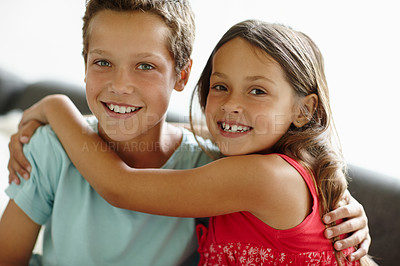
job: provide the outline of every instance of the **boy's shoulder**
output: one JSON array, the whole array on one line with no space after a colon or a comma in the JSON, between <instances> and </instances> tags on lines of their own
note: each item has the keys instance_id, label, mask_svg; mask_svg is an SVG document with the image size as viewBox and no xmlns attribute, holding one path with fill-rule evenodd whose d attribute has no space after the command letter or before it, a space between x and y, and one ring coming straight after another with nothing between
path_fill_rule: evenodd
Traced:
<instances>
[{"instance_id":1,"label":"boy's shoulder","mask_svg":"<svg viewBox=\"0 0 400 266\"><path fill-rule=\"evenodd\" d=\"M218 150L214 144L209 140L204 139L198 136L196 136L190 131L186 129L182 128L182 139L181 143L167 162L163 168L172 169L188 169L201 166L210 162L214 160L219 155Z\"/></svg>"},{"instance_id":2,"label":"boy's shoulder","mask_svg":"<svg viewBox=\"0 0 400 266\"><path fill-rule=\"evenodd\" d=\"M24 152L25 154L29 153L36 158L41 157L50 157L54 156L60 159L64 159L69 160L69 158L64 149L56 134L53 130L50 125L43 125L36 130L28 144L24 145ZM88 123L96 133L97 131L98 133L97 124L98 126L97 119L93 117L86 118Z\"/></svg>"},{"instance_id":3,"label":"boy's shoulder","mask_svg":"<svg viewBox=\"0 0 400 266\"><path fill-rule=\"evenodd\" d=\"M50 147L57 146L58 146L58 142L61 146L61 144L59 141L57 136L53 130L50 125L43 125L37 129L31 138L28 144L24 145L24 149L36 149L34 148L40 149L44 149L47 151Z\"/></svg>"},{"instance_id":4,"label":"boy's shoulder","mask_svg":"<svg viewBox=\"0 0 400 266\"><path fill-rule=\"evenodd\" d=\"M219 155L219 151L217 146L209 139L205 139L201 136L197 136L187 129L183 128L182 129L182 139L181 144L178 150L185 152L196 153L205 153L212 157L216 156L217 158Z\"/></svg>"}]
</instances>

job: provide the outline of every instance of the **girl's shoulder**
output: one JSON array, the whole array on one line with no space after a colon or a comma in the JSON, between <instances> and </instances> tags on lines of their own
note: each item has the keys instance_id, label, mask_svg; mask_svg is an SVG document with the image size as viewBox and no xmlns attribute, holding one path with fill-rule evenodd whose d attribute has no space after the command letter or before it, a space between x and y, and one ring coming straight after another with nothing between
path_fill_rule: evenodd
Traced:
<instances>
[{"instance_id":1,"label":"girl's shoulder","mask_svg":"<svg viewBox=\"0 0 400 266\"><path fill-rule=\"evenodd\" d=\"M269 180L274 181L284 181L293 178L298 179L302 181L304 176L308 175L308 173L304 167L298 162L294 159L282 154L275 153L271 154L256 154L240 156L230 157L228 158L236 158L231 161L232 165L236 165L236 164L248 166L261 178L268 177ZM275 180L276 177L279 180Z\"/></svg>"},{"instance_id":2,"label":"girl's shoulder","mask_svg":"<svg viewBox=\"0 0 400 266\"><path fill-rule=\"evenodd\" d=\"M277 229L287 229L295 227L303 221L311 211L313 202L307 180L307 171L296 160L281 154L269 154L267 155L254 155L253 159L252 166L257 173L257 183L260 195L260 204L251 212L257 217L270 226Z\"/></svg>"}]
</instances>

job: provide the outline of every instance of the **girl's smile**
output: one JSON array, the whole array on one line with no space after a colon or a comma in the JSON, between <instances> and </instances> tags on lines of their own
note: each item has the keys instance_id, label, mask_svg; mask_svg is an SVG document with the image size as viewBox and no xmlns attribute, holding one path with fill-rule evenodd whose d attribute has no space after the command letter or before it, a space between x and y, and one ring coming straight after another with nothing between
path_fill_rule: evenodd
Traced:
<instances>
[{"instance_id":1,"label":"girl's smile","mask_svg":"<svg viewBox=\"0 0 400 266\"><path fill-rule=\"evenodd\" d=\"M217 123L219 126L220 130L220 134L224 136L225 137L229 137L234 138L243 136L249 133L253 128L240 123L229 121L222 121Z\"/></svg>"},{"instance_id":2,"label":"girl's smile","mask_svg":"<svg viewBox=\"0 0 400 266\"><path fill-rule=\"evenodd\" d=\"M205 112L210 133L224 155L240 155L254 153L266 153L270 152L275 143L286 133L293 121L295 106L295 94L280 65L268 55L241 38L235 38L222 46L215 54L213 60L213 67L210 80L210 85Z\"/></svg>"}]
</instances>

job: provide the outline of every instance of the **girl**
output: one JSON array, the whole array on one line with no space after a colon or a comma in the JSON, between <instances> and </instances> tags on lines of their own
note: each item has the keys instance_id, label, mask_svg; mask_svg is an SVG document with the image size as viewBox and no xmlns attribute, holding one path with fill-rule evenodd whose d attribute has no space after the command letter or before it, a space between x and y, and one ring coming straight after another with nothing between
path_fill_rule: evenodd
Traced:
<instances>
[{"instance_id":1,"label":"girl","mask_svg":"<svg viewBox=\"0 0 400 266\"><path fill-rule=\"evenodd\" d=\"M344 258L353 249L347 249L340 253L335 253L332 243L323 236L324 226L320 217L333 209L346 189L345 164L336 143L322 56L318 48L308 36L284 26L249 20L234 25L221 39L212 53L196 87L202 109L212 139L225 157L205 166L188 170L133 169L123 163L117 155L108 149L99 147L106 144L92 131L70 101L62 96L48 97L25 113L22 124L31 119L51 124L76 167L101 196L113 205L121 208L161 215L185 217L211 217L208 230L200 225L198 230L201 259L201 265L274 264L285 264L358 265L360 261L350 262ZM89 162L100 162L94 167Z\"/></svg>"}]
</instances>

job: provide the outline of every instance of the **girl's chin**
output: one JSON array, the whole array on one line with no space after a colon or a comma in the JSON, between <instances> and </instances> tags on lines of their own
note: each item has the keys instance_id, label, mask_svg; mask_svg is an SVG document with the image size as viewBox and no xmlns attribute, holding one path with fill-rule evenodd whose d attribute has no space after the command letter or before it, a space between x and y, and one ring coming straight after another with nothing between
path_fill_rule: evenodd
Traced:
<instances>
[{"instance_id":1,"label":"girl's chin","mask_svg":"<svg viewBox=\"0 0 400 266\"><path fill-rule=\"evenodd\" d=\"M253 154L267 154L271 152L270 150L256 150L249 147L246 147L246 145L237 145L230 143L225 143L218 142L216 143L219 149L221 154L225 156L237 156Z\"/></svg>"},{"instance_id":2,"label":"girl's chin","mask_svg":"<svg viewBox=\"0 0 400 266\"><path fill-rule=\"evenodd\" d=\"M219 149L221 153L225 156L234 156L243 155L247 154L243 149L235 147L233 147L226 143L217 143Z\"/></svg>"}]
</instances>

